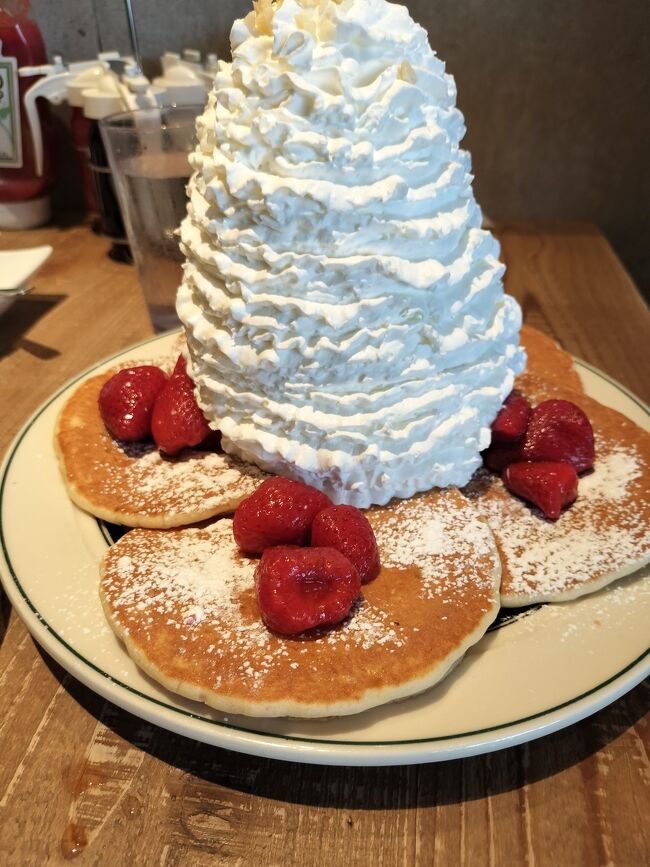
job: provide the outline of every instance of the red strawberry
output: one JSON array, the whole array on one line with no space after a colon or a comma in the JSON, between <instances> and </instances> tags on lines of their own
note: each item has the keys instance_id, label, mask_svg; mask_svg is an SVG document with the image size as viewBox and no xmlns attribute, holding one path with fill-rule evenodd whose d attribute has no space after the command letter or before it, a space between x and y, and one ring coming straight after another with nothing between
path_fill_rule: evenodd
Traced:
<instances>
[{"instance_id":1,"label":"red strawberry","mask_svg":"<svg viewBox=\"0 0 650 867\"><path fill-rule=\"evenodd\" d=\"M499 473L511 463L521 460L521 441L509 443L496 443L488 447L482 454L484 464L491 470Z\"/></svg>"},{"instance_id":2,"label":"red strawberry","mask_svg":"<svg viewBox=\"0 0 650 867\"><path fill-rule=\"evenodd\" d=\"M186 374L186 359L181 353L178 357L173 370L172 375L182 374Z\"/></svg>"},{"instance_id":3,"label":"red strawberry","mask_svg":"<svg viewBox=\"0 0 650 867\"><path fill-rule=\"evenodd\" d=\"M279 545L308 545L312 523L317 513L332 505L330 498L311 486L282 477L273 477L264 481L253 494L242 502L235 512L233 524L233 535L240 549L248 554L261 553L267 548Z\"/></svg>"},{"instance_id":4,"label":"red strawberry","mask_svg":"<svg viewBox=\"0 0 650 867\"><path fill-rule=\"evenodd\" d=\"M347 616L360 591L361 579L355 568L345 556L333 548L303 548L291 546L268 547L258 564L255 574L257 600L264 622L270 629L282 634L293 635L318 626L329 626L340 622Z\"/></svg>"},{"instance_id":5,"label":"red strawberry","mask_svg":"<svg viewBox=\"0 0 650 867\"><path fill-rule=\"evenodd\" d=\"M539 462L524 462L510 464L503 473L504 484L510 491L538 506L549 519L556 520L559 516L562 508L570 504L577 498L578 478L575 468L567 462Z\"/></svg>"},{"instance_id":6,"label":"red strawberry","mask_svg":"<svg viewBox=\"0 0 650 867\"><path fill-rule=\"evenodd\" d=\"M569 401L550 399L539 404L532 412L523 441L520 460L533 461L568 462L572 464L578 474L593 467L595 453L593 429L587 417L580 407Z\"/></svg>"},{"instance_id":7,"label":"red strawberry","mask_svg":"<svg viewBox=\"0 0 650 867\"><path fill-rule=\"evenodd\" d=\"M181 355L178 360L174 371L158 398L153 411L151 428L155 442L161 451L172 456L178 454L183 448L197 446L212 432L196 401L193 382L185 371L185 362Z\"/></svg>"},{"instance_id":8,"label":"red strawberry","mask_svg":"<svg viewBox=\"0 0 650 867\"><path fill-rule=\"evenodd\" d=\"M315 547L330 547L339 551L347 557L359 573L362 584L369 582L380 573L380 557L373 529L365 515L357 508L345 505L339 505L327 508L317 514L313 522L311 532L311 544Z\"/></svg>"},{"instance_id":9,"label":"red strawberry","mask_svg":"<svg viewBox=\"0 0 650 867\"><path fill-rule=\"evenodd\" d=\"M144 365L121 370L109 379L102 387L98 400L100 413L104 423L113 436L127 442L142 440L150 436L152 412L157 398L167 381L166 375L159 367Z\"/></svg>"},{"instance_id":10,"label":"red strawberry","mask_svg":"<svg viewBox=\"0 0 650 867\"><path fill-rule=\"evenodd\" d=\"M504 403L491 426L492 436L492 443L512 442L522 437L525 433L531 410L531 404L522 396L512 391Z\"/></svg>"}]
</instances>

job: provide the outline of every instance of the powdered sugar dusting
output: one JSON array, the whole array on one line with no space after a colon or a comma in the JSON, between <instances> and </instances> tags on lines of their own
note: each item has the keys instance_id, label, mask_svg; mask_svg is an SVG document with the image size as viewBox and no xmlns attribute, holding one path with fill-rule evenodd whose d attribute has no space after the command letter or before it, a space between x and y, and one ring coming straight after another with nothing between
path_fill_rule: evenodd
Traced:
<instances>
[{"instance_id":1,"label":"powdered sugar dusting","mask_svg":"<svg viewBox=\"0 0 650 867\"><path fill-rule=\"evenodd\" d=\"M166 625L178 631L178 642L192 642L199 636L197 628L207 622L214 628L220 642L227 642L229 659L236 666L238 675L254 688L260 686L282 657L288 657L289 641L295 654L296 639L286 639L269 631L256 610L253 621L243 613L242 600L253 592L255 570L258 560L240 555L232 536L232 521L224 518L205 528L189 528L179 533L156 533L156 544L151 543L152 533L139 531L129 534L108 552L103 591L117 619L125 623L133 612L142 612L151 624L163 617ZM293 669L313 663L312 655L319 645L344 645L346 649L367 650L379 644L388 654L403 646L405 639L403 627L391 620L390 615L361 599L356 603L347 619L334 629L313 631L305 643L305 660L291 665ZM206 648L208 653L219 653L218 642ZM220 687L221 676L217 674L212 688Z\"/></svg>"},{"instance_id":2,"label":"powdered sugar dusting","mask_svg":"<svg viewBox=\"0 0 650 867\"><path fill-rule=\"evenodd\" d=\"M350 648L354 647L367 650L376 645L385 646L388 652L405 645L404 631L400 626L390 619L390 615L380 609L371 607L365 599L359 599L354 605L348 617L336 630L316 631L316 635L323 635L328 644L332 644L342 641Z\"/></svg>"},{"instance_id":3,"label":"powdered sugar dusting","mask_svg":"<svg viewBox=\"0 0 650 867\"><path fill-rule=\"evenodd\" d=\"M122 365L87 380L74 392L62 410L57 427L57 443L66 480L82 506L93 513L124 524L139 523L135 518L148 518L150 524L190 523L233 508L244 498L252 493L266 474L260 470L222 452L199 449L185 449L176 457L164 457L152 441L128 443L115 439L104 426L98 408L98 399L103 385Z\"/></svg>"},{"instance_id":4,"label":"powdered sugar dusting","mask_svg":"<svg viewBox=\"0 0 650 867\"><path fill-rule=\"evenodd\" d=\"M650 560L650 534L648 530L648 491L643 482L644 461L632 445L609 447L601 440L594 471L580 479L576 503L562 512L557 522L546 520L540 511L507 492L500 479L482 470L476 476L470 494L494 532L505 560L502 594L506 597L519 598L519 603L558 599L569 593L573 595L579 586L586 592L621 574L626 574Z\"/></svg>"},{"instance_id":5,"label":"powdered sugar dusting","mask_svg":"<svg viewBox=\"0 0 650 867\"><path fill-rule=\"evenodd\" d=\"M621 446L615 446L609 452L599 459L593 472L581 478L579 484L579 493L581 497L588 497L594 500L605 498L610 501L619 501L628 496L632 482L641 476L641 468L635 451ZM597 452L600 452L600 443L597 437L596 443Z\"/></svg>"},{"instance_id":6,"label":"powdered sugar dusting","mask_svg":"<svg viewBox=\"0 0 650 867\"><path fill-rule=\"evenodd\" d=\"M484 521L469 508L466 502L460 502L440 491L438 506L433 508L427 496L400 501L392 508L390 514L374 524L378 544L382 553L382 564L387 567L400 569L416 566L422 575L422 593L428 598L438 595L448 595L451 589L459 590L471 586L489 587L490 571L486 570L486 558L492 562L492 571L497 570L497 555L492 534Z\"/></svg>"},{"instance_id":7,"label":"powdered sugar dusting","mask_svg":"<svg viewBox=\"0 0 650 867\"><path fill-rule=\"evenodd\" d=\"M219 506L222 502L250 495L266 475L255 467L246 465L226 454L186 449L176 458L163 457L153 443L126 444L113 440L107 457L99 456L94 461L94 474L104 479L101 493L109 499L114 496L121 502L128 498L129 508L135 512L149 514L167 510L191 511L208 510ZM113 449L130 459L120 463L119 472L115 471L111 455Z\"/></svg>"},{"instance_id":8,"label":"powdered sugar dusting","mask_svg":"<svg viewBox=\"0 0 650 867\"><path fill-rule=\"evenodd\" d=\"M252 585L254 564L233 555L232 545L228 544L231 532L220 522L215 525L214 532L208 534L200 530L189 530L182 536L176 536L177 545L170 545L161 540L161 545L152 550L146 545L136 548L134 554L121 556L117 561L117 571L120 578L134 579L121 585L121 593L111 599L115 607L141 605L145 608L152 608L159 613L178 615L178 624L192 618L195 622L208 616L217 616L235 621L238 613L237 596ZM202 612L199 619L196 612Z\"/></svg>"}]
</instances>

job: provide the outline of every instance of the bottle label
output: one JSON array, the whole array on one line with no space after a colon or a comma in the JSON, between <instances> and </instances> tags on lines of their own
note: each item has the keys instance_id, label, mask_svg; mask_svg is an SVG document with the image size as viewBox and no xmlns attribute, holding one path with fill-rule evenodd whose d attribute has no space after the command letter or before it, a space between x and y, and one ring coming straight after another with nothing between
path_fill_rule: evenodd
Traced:
<instances>
[{"instance_id":1,"label":"bottle label","mask_svg":"<svg viewBox=\"0 0 650 867\"><path fill-rule=\"evenodd\" d=\"M20 105L18 84L17 63L16 58L10 57L5 57L0 54L0 168L20 168L23 164L20 115Z\"/></svg>"}]
</instances>

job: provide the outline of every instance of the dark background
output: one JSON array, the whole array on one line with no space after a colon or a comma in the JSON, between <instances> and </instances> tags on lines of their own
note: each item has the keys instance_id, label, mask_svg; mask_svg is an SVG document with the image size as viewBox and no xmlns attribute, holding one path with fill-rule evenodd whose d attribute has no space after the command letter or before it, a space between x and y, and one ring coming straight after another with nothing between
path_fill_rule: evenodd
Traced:
<instances>
[{"instance_id":1,"label":"dark background","mask_svg":"<svg viewBox=\"0 0 650 867\"><path fill-rule=\"evenodd\" d=\"M473 155L476 195L486 214L495 219L576 219L593 221L607 236L646 296L650 293L650 43L650 2L643 0L407 0L412 17L428 30L430 43L458 82L459 106L465 115L468 129L465 145ZM157 72L157 58L163 51L194 47L229 57L228 38L231 22L251 9L250 0L132 0L146 71ZM123 0L32 0L32 11L41 25L49 53L61 52L66 60L90 58L102 49L130 50ZM70 200L69 179L60 184L59 199Z\"/></svg>"}]
</instances>

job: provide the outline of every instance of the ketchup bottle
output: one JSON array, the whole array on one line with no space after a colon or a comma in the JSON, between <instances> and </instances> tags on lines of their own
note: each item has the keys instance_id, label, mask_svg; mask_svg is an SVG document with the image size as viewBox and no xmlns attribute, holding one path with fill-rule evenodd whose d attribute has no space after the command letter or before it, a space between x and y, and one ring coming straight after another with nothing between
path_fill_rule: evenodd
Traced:
<instances>
[{"instance_id":1,"label":"ketchup bottle","mask_svg":"<svg viewBox=\"0 0 650 867\"><path fill-rule=\"evenodd\" d=\"M47 61L44 43L39 27L29 16L28 0L0 0L0 228L26 228L43 224L50 218L49 190L52 184L52 156L54 144L47 104L38 105L44 142L43 174L38 175L35 168L32 138L22 104L23 95L39 76L19 76L18 71L21 67L41 65Z\"/></svg>"}]
</instances>

